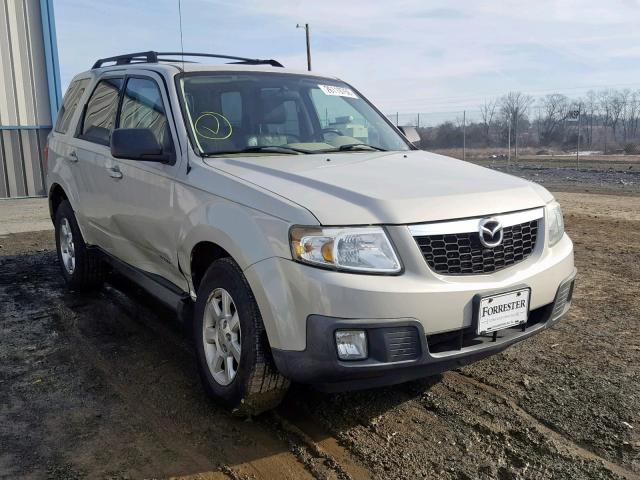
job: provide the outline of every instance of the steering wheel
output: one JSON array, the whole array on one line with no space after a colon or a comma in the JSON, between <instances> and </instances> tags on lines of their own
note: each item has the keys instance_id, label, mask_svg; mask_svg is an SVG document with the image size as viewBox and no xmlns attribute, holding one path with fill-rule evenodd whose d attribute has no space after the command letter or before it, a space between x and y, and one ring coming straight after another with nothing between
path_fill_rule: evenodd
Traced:
<instances>
[{"instance_id":1,"label":"steering wheel","mask_svg":"<svg viewBox=\"0 0 640 480\"><path fill-rule=\"evenodd\" d=\"M299 135L288 133L283 134L287 137L287 143L301 143L301 138ZM295 141L296 142L290 142L288 137L294 137Z\"/></svg>"},{"instance_id":2,"label":"steering wheel","mask_svg":"<svg viewBox=\"0 0 640 480\"><path fill-rule=\"evenodd\" d=\"M336 129L327 128L323 128L321 131L321 132L324 136L325 133L333 133L339 136L344 136L344 134L340 131Z\"/></svg>"}]
</instances>

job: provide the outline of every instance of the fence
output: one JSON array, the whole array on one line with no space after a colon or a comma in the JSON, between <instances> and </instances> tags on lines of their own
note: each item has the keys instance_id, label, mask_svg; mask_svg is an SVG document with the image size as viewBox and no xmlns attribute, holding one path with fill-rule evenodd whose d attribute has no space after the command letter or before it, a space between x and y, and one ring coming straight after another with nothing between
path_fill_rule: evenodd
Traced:
<instances>
[{"instance_id":1,"label":"fence","mask_svg":"<svg viewBox=\"0 0 640 480\"><path fill-rule=\"evenodd\" d=\"M550 117L547 110L541 107L530 107L516 118L502 115L498 112L488 113L479 109L442 112L416 113L395 113L386 115L394 125L416 127L421 138L421 147L429 150L442 151L460 158L498 158L513 161L534 155L547 155L563 157L576 156L576 162L582 156L597 154L604 155L618 154L633 155L640 154L640 125L637 118L633 124L619 120L615 122L595 112L579 111L565 112L562 116Z\"/></svg>"}]
</instances>

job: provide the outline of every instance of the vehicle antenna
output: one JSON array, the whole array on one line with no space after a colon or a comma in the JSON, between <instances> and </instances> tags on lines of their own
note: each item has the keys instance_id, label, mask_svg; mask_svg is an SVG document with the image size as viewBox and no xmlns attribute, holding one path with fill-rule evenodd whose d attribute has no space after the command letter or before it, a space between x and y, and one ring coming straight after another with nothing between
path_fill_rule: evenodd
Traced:
<instances>
[{"instance_id":1,"label":"vehicle antenna","mask_svg":"<svg viewBox=\"0 0 640 480\"><path fill-rule=\"evenodd\" d=\"M183 36L182 19L181 4L181 0L178 0L179 20L180 40L182 67L184 73L184 53ZM191 170L188 154L188 149L186 153L187 159L187 167L186 169L188 175Z\"/></svg>"},{"instance_id":2,"label":"vehicle antenna","mask_svg":"<svg viewBox=\"0 0 640 480\"><path fill-rule=\"evenodd\" d=\"M184 71L184 56L183 35L182 21L181 4L181 0L178 0L179 18L180 41L181 49L181 56L183 69Z\"/></svg>"}]
</instances>

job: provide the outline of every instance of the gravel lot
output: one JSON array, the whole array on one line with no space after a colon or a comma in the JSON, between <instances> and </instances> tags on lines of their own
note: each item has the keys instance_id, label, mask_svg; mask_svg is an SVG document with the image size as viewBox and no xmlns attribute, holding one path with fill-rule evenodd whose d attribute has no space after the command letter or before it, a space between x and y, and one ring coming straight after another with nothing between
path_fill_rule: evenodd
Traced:
<instances>
[{"instance_id":1,"label":"gravel lot","mask_svg":"<svg viewBox=\"0 0 640 480\"><path fill-rule=\"evenodd\" d=\"M589 169L579 170L572 168L552 168L545 166L538 166L526 165L503 167L496 167L495 169L525 178L543 185L550 190L558 190L576 192L610 193L620 195L640 195L640 170L613 170L597 171Z\"/></svg>"},{"instance_id":2,"label":"gravel lot","mask_svg":"<svg viewBox=\"0 0 640 480\"><path fill-rule=\"evenodd\" d=\"M562 174L521 169L519 175L536 177L555 191L565 210L567 230L574 241L579 274L572 311L559 325L480 363L424 381L365 392L329 395L295 384L278 410L249 420L238 419L205 398L197 378L190 342L176 322L172 313L158 308L153 300L120 277L113 276L100 292L83 296L65 291L54 254L52 231L0 235L0 478L161 478L173 476L198 479L233 478L432 478L455 479L495 478L568 479L593 478L640 478L640 192L603 172L591 179L563 182Z\"/></svg>"}]
</instances>

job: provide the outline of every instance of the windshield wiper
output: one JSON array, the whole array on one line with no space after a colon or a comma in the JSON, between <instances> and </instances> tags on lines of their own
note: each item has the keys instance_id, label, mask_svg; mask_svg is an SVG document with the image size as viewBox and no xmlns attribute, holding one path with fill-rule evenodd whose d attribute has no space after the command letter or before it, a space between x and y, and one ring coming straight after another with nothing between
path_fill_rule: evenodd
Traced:
<instances>
[{"instance_id":1,"label":"windshield wiper","mask_svg":"<svg viewBox=\"0 0 640 480\"><path fill-rule=\"evenodd\" d=\"M386 149L368 144L362 143L354 143L350 144L340 145L337 149L331 151L345 151L356 150L361 148L365 148L374 150L379 151L387 151Z\"/></svg>"},{"instance_id":2,"label":"windshield wiper","mask_svg":"<svg viewBox=\"0 0 640 480\"><path fill-rule=\"evenodd\" d=\"M256 146L238 150L234 150L214 152L206 152L202 155L206 157L210 157L222 155L249 153L259 153L264 152L268 153L299 154L309 154L314 152L307 150L284 146Z\"/></svg>"}]
</instances>

